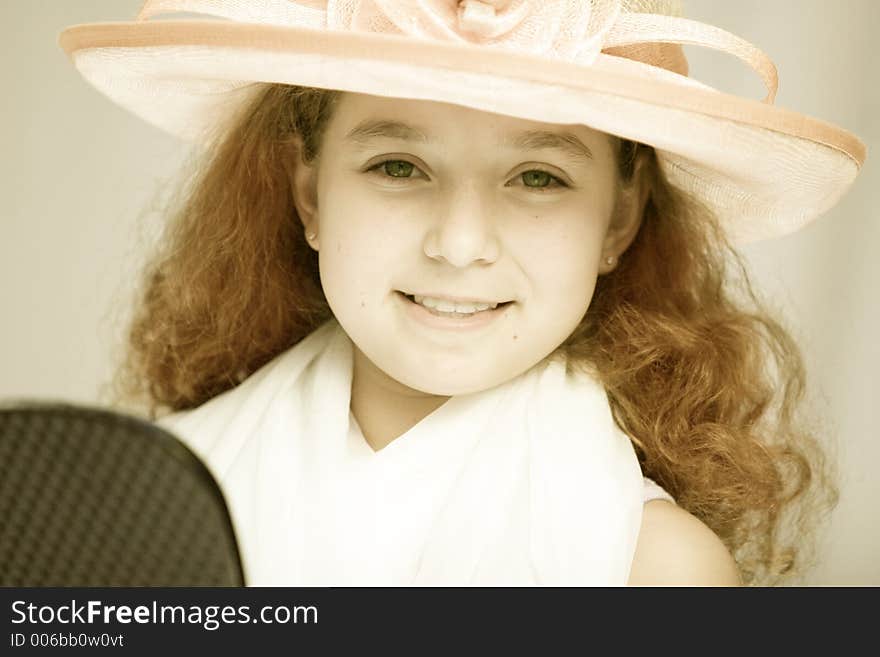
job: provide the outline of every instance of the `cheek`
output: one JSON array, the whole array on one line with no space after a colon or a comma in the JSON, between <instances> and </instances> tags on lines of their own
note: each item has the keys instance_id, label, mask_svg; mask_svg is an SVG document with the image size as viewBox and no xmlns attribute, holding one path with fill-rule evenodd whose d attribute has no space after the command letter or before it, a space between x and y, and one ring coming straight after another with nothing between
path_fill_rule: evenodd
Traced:
<instances>
[{"instance_id":1,"label":"cheek","mask_svg":"<svg viewBox=\"0 0 880 657\"><path fill-rule=\"evenodd\" d=\"M370 232L367 228L367 222L355 212L356 206L351 199L343 195L327 195L323 198L319 197L319 245L318 255L320 276L325 295L334 313L338 314L346 309L358 306L363 293L360 283L370 278L363 268L371 266L371 262L363 257L360 246L364 239L370 239Z\"/></svg>"},{"instance_id":2,"label":"cheek","mask_svg":"<svg viewBox=\"0 0 880 657\"><path fill-rule=\"evenodd\" d=\"M412 220L407 221L407 212L414 215L414 209L402 210L400 204L385 203L373 193L357 184L351 184L351 179L340 176L338 184L334 187L330 187L333 183L328 181L328 188L320 197L319 225L322 235L326 235L331 241L327 247L345 252L354 257L359 253L369 253L374 259L380 257L404 237L404 232ZM343 193L332 193L333 188L347 190ZM321 249L326 248L322 238Z\"/></svg>"},{"instance_id":3,"label":"cheek","mask_svg":"<svg viewBox=\"0 0 880 657\"><path fill-rule=\"evenodd\" d=\"M575 254L579 259L567 262L563 265L555 264L536 286L533 319L538 318L561 341L576 327L586 312L592 299L597 277L597 271L591 264L591 259L581 251ZM557 263L562 263L564 258L560 257Z\"/></svg>"},{"instance_id":4,"label":"cheek","mask_svg":"<svg viewBox=\"0 0 880 657\"><path fill-rule=\"evenodd\" d=\"M356 194L338 194L323 200L319 217L320 245L318 255L322 286L331 308L339 318L369 317L386 298L390 292L395 263L399 263L409 238L404 233L402 224L375 202L367 202Z\"/></svg>"},{"instance_id":5,"label":"cheek","mask_svg":"<svg viewBox=\"0 0 880 657\"><path fill-rule=\"evenodd\" d=\"M530 274L539 303L558 307L588 305L595 285L602 245L601 222L579 212L565 221L558 222L552 230L536 230L524 244L523 256L529 263Z\"/></svg>"}]
</instances>

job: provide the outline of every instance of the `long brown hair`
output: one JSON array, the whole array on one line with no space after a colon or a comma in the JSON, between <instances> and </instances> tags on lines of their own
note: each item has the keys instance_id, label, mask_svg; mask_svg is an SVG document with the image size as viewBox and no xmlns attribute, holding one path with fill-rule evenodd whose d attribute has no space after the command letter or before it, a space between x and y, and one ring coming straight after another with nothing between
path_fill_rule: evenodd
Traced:
<instances>
[{"instance_id":1,"label":"long brown hair","mask_svg":"<svg viewBox=\"0 0 880 657\"><path fill-rule=\"evenodd\" d=\"M575 367L580 363L598 373L606 387L616 421L632 439L643 470L719 536L735 556L745 583L780 584L810 565L810 532L821 516L837 502L830 467L819 441L799 425L796 415L804 390L804 369L797 345L758 300L741 260L708 210L666 182L652 148L620 139L619 164L621 180L630 178L637 152L646 152L651 190L640 232L613 272L600 277L591 305L580 325L560 347ZM149 263L128 338L126 358L116 376L117 402L144 408L152 418L168 411L193 408L236 384L332 316L319 282L317 255L307 244L293 204L289 170L295 156L309 163L320 157L321 138L339 92L281 85L263 85L252 103L226 125L183 183L157 254ZM303 141L301 154L293 146L297 133Z\"/></svg>"}]
</instances>

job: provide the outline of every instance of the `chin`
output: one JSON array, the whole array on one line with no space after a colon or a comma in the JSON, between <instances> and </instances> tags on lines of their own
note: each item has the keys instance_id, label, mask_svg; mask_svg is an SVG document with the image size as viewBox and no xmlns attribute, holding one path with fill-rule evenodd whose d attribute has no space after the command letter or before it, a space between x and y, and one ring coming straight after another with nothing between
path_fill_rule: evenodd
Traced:
<instances>
[{"instance_id":1,"label":"chin","mask_svg":"<svg viewBox=\"0 0 880 657\"><path fill-rule=\"evenodd\" d=\"M495 386L481 386L441 385L433 384L415 385L409 384L410 387L423 393L436 396L449 397L471 394L476 393Z\"/></svg>"},{"instance_id":2,"label":"chin","mask_svg":"<svg viewBox=\"0 0 880 657\"><path fill-rule=\"evenodd\" d=\"M513 377L489 377L477 375L463 376L459 373L438 373L431 377L430 371L422 370L414 377L402 377L397 380L409 387L424 393L439 396L453 396L464 395L478 392L492 388L503 383Z\"/></svg>"}]
</instances>

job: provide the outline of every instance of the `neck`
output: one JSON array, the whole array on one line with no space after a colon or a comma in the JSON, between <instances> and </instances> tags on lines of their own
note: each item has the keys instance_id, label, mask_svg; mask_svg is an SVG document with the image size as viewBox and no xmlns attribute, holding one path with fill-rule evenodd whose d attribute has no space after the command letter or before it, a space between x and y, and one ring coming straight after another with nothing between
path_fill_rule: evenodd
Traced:
<instances>
[{"instance_id":1,"label":"neck","mask_svg":"<svg viewBox=\"0 0 880 657\"><path fill-rule=\"evenodd\" d=\"M367 442L374 451L379 451L406 432L448 400L449 396L438 396L410 388L391 378L377 367L354 345L353 350L353 372L351 396L351 409L360 427Z\"/></svg>"}]
</instances>

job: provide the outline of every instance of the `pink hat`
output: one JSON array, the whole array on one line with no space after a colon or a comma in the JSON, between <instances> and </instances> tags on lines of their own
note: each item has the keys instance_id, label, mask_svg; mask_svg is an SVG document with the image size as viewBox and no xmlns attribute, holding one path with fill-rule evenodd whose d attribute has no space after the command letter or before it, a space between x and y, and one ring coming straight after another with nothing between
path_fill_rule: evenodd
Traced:
<instances>
[{"instance_id":1,"label":"pink hat","mask_svg":"<svg viewBox=\"0 0 880 657\"><path fill-rule=\"evenodd\" d=\"M666 0L148 0L134 22L76 25L63 31L59 41L83 76L110 99L160 128L186 139L198 139L237 104L248 101L258 82L286 83L393 97L449 102L489 112L549 123L581 124L654 147L668 181L700 199L716 213L732 240L742 243L782 235L796 230L832 207L852 184L867 153L859 138L833 125L772 105L778 81L773 63L753 45L716 27L680 18L679 2ZM727 94L687 77L687 62L679 44L701 45L727 52L743 60L757 72L768 90L763 102ZM149 20L161 14L179 14L171 20Z\"/></svg>"}]
</instances>

